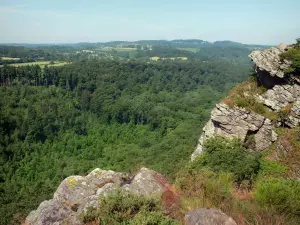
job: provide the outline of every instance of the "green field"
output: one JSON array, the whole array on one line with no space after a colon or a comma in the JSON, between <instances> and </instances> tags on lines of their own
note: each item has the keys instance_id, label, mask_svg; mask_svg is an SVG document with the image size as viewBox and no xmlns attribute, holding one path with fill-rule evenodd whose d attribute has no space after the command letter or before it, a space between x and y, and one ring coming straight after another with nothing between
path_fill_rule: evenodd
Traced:
<instances>
[{"instance_id":1,"label":"green field","mask_svg":"<svg viewBox=\"0 0 300 225\"><path fill-rule=\"evenodd\" d=\"M103 47L105 48L98 49L96 50L108 52L115 50L119 52L126 52L135 51L138 49L134 48L121 48L107 47Z\"/></svg>"},{"instance_id":2,"label":"green field","mask_svg":"<svg viewBox=\"0 0 300 225\"><path fill-rule=\"evenodd\" d=\"M20 58L16 58L6 57L1 57L0 56L1 60L8 61L16 61L20 60Z\"/></svg>"},{"instance_id":3,"label":"green field","mask_svg":"<svg viewBox=\"0 0 300 225\"><path fill-rule=\"evenodd\" d=\"M177 60L175 59L179 60L178 59L186 61L187 60L189 59L186 57L173 57L163 58L156 56L154 57L149 58L154 61L163 60Z\"/></svg>"},{"instance_id":4,"label":"green field","mask_svg":"<svg viewBox=\"0 0 300 225\"><path fill-rule=\"evenodd\" d=\"M40 61L38 62L32 62L22 63L18 63L8 64L11 66L17 66L15 67L23 66L34 65L38 65L43 69L46 65L50 67L54 67L63 66L68 64L70 63L66 62L54 61L54 64L50 64L50 61Z\"/></svg>"},{"instance_id":5,"label":"green field","mask_svg":"<svg viewBox=\"0 0 300 225\"><path fill-rule=\"evenodd\" d=\"M198 48L176 48L180 50L189 51L195 53L199 52L201 50Z\"/></svg>"}]
</instances>

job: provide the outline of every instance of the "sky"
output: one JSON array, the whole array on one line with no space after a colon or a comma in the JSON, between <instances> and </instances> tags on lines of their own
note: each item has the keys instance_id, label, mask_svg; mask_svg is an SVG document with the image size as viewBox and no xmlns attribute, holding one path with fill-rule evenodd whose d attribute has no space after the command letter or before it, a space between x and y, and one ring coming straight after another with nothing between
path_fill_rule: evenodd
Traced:
<instances>
[{"instance_id":1,"label":"sky","mask_svg":"<svg viewBox=\"0 0 300 225\"><path fill-rule=\"evenodd\" d=\"M229 40L249 44L265 44L276 45L282 42L289 44L294 43L296 38L300 38L300 0L175 0L52 0L29 0L25 1L15 0L0 0L0 43L66 43L89 42L103 42L120 40L125 41L146 40L199 39L208 41Z\"/></svg>"}]
</instances>

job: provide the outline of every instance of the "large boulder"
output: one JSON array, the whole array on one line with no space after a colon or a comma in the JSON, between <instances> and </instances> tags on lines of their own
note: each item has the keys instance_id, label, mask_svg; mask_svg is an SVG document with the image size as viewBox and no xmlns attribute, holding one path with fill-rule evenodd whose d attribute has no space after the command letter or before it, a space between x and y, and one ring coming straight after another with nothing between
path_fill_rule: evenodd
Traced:
<instances>
[{"instance_id":1,"label":"large boulder","mask_svg":"<svg viewBox=\"0 0 300 225\"><path fill-rule=\"evenodd\" d=\"M228 216L220 210L211 208L211 209L202 208L200 209L196 209L189 212L185 215L185 224L188 225L237 225L237 224L232 218Z\"/></svg>"},{"instance_id":2,"label":"large boulder","mask_svg":"<svg viewBox=\"0 0 300 225\"><path fill-rule=\"evenodd\" d=\"M81 176L71 176L65 179L59 186L54 194L53 199L41 203L37 210L31 212L26 219L25 225L48 225L53 224L58 225L69 224L78 225L83 224L83 222L80 215L90 207L97 208L99 197L107 195L117 189L139 195L149 196L153 195L157 196L161 195L171 187L165 177L159 173L143 167L136 175L130 176L125 173L121 173L108 170L95 169L85 177Z\"/></svg>"},{"instance_id":3,"label":"large boulder","mask_svg":"<svg viewBox=\"0 0 300 225\"><path fill-rule=\"evenodd\" d=\"M131 182L121 187L121 189L140 195L145 195L143 196L161 194L168 189L169 185L167 179L162 175L161 174L143 167L134 177L131 181Z\"/></svg>"},{"instance_id":4,"label":"large boulder","mask_svg":"<svg viewBox=\"0 0 300 225\"><path fill-rule=\"evenodd\" d=\"M231 108L225 104L220 103L212 110L210 119L204 128L203 132L198 141L198 144L194 152L191 157L192 161L203 152L203 145L206 139L217 135L220 136L231 138L237 137L241 139L242 142L245 142L250 135L253 135L254 144L251 150L257 151L261 151L265 149L270 146L272 142L276 141L277 135L273 130L273 126L270 120L262 116L250 111L243 108L235 107Z\"/></svg>"},{"instance_id":5,"label":"large boulder","mask_svg":"<svg viewBox=\"0 0 300 225\"><path fill-rule=\"evenodd\" d=\"M33 211L27 216L25 224L28 225L50 225L57 224L55 225L66 224L81 225L82 223L78 218L76 212L75 212L68 206L56 200L52 199L51 200L42 202L38 208L37 210Z\"/></svg>"}]
</instances>

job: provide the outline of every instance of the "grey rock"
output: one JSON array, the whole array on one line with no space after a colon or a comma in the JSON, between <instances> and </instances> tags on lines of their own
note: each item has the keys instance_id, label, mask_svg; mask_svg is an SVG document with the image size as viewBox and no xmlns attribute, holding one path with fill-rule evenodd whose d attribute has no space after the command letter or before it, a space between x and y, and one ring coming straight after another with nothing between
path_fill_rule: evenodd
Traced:
<instances>
[{"instance_id":1,"label":"grey rock","mask_svg":"<svg viewBox=\"0 0 300 225\"><path fill-rule=\"evenodd\" d=\"M294 103L298 99L300 98L300 85L296 84L291 85L287 84L281 85L276 85L271 89L268 90L262 97L264 104L271 108L271 109L275 111L279 111L281 110L288 104Z\"/></svg>"},{"instance_id":2,"label":"grey rock","mask_svg":"<svg viewBox=\"0 0 300 225\"><path fill-rule=\"evenodd\" d=\"M166 190L168 183L168 182L165 177L158 173L152 170L150 170L146 168L142 168L134 177L130 183L125 185L121 187L121 189L127 191L140 195L148 196L153 195L160 195Z\"/></svg>"},{"instance_id":3,"label":"grey rock","mask_svg":"<svg viewBox=\"0 0 300 225\"><path fill-rule=\"evenodd\" d=\"M278 136L273 130L273 126L270 120L266 118L263 125L254 136L255 145L255 149L258 150L263 150L269 147L272 143L276 141Z\"/></svg>"},{"instance_id":4,"label":"grey rock","mask_svg":"<svg viewBox=\"0 0 300 225\"><path fill-rule=\"evenodd\" d=\"M287 121L285 121L285 124L290 127L293 128L299 126L300 126L300 97L293 105L291 109L291 111L288 117Z\"/></svg>"},{"instance_id":5,"label":"grey rock","mask_svg":"<svg viewBox=\"0 0 300 225\"><path fill-rule=\"evenodd\" d=\"M103 186L103 187L98 189L96 193L96 194L89 196L82 201L77 211L78 215L79 214L87 212L88 208L98 208L99 201L99 197L102 196L106 196L111 193L117 189L119 185L114 183L108 183Z\"/></svg>"},{"instance_id":6,"label":"grey rock","mask_svg":"<svg viewBox=\"0 0 300 225\"><path fill-rule=\"evenodd\" d=\"M280 54L281 54L287 49L287 45L282 44L278 47L273 47L263 50L261 50L253 51L249 56L253 61L256 65L256 69L257 73L266 71L270 76L275 77L283 78L285 76L284 71L284 69L289 67L290 66L290 62L281 62L280 58Z\"/></svg>"},{"instance_id":7,"label":"grey rock","mask_svg":"<svg viewBox=\"0 0 300 225\"><path fill-rule=\"evenodd\" d=\"M72 224L77 225L84 224L79 220L77 218L77 214L73 211L67 206L56 200L51 200L42 202L38 208L37 210L31 212L26 219L26 220L25 224L30 225L48 225L57 224L55 225Z\"/></svg>"},{"instance_id":8,"label":"grey rock","mask_svg":"<svg viewBox=\"0 0 300 225\"><path fill-rule=\"evenodd\" d=\"M125 173L120 173L109 170L96 169L86 176L71 176L65 179L59 186L54 194L53 199L41 203L37 210L31 212L26 219L25 224L30 225L59 225L68 224L79 225L84 223L81 220L81 214L87 211L88 207L97 208L100 195L101 196L105 196L119 188L124 191L131 192L135 194L148 196L153 195L162 195L166 191L169 186L168 181L161 174L143 167L135 176L131 177Z\"/></svg>"},{"instance_id":9,"label":"grey rock","mask_svg":"<svg viewBox=\"0 0 300 225\"><path fill-rule=\"evenodd\" d=\"M237 225L237 224L232 218L228 216L220 210L218 209L210 209L202 208L200 209L196 209L189 212L185 215L185 224L188 225Z\"/></svg>"},{"instance_id":10,"label":"grey rock","mask_svg":"<svg viewBox=\"0 0 300 225\"><path fill-rule=\"evenodd\" d=\"M285 76L285 70L289 68L291 64L291 62L287 60L282 60L281 61L280 56L283 52L287 50L288 46L285 45L285 44L281 44L277 47L273 47L263 50L261 50L253 51L249 56L255 64L255 69L259 83L263 85L267 88L271 89L274 85L283 83L290 79Z\"/></svg>"},{"instance_id":11,"label":"grey rock","mask_svg":"<svg viewBox=\"0 0 300 225\"><path fill-rule=\"evenodd\" d=\"M108 183L120 183L127 179L128 179L128 175L123 173L118 173L113 171L107 170L109 171L99 169L95 169L89 174L85 177L77 176L72 176L67 178L60 184L58 188L54 194L54 199L55 199L61 202L64 202L70 205L74 205L79 204L87 197L95 194L97 190L103 186Z\"/></svg>"},{"instance_id":12,"label":"grey rock","mask_svg":"<svg viewBox=\"0 0 300 225\"><path fill-rule=\"evenodd\" d=\"M261 151L265 149L271 145L276 139L276 135L272 130L273 126L271 121L262 116L255 113L242 108L235 107L233 108L228 107L226 104L220 103L212 110L210 119L204 128L203 132L198 141L198 144L194 152L191 157L191 160L193 160L199 155L203 152L203 145L206 139L216 135L230 138L239 137L243 143L248 135L253 134L255 142L254 149L250 150Z\"/></svg>"}]
</instances>

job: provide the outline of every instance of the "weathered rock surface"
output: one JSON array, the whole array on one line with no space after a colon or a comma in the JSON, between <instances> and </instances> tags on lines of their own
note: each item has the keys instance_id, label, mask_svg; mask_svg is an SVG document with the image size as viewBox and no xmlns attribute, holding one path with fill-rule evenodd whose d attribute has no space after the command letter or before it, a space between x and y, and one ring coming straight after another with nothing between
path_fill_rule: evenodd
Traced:
<instances>
[{"instance_id":1,"label":"weathered rock surface","mask_svg":"<svg viewBox=\"0 0 300 225\"><path fill-rule=\"evenodd\" d=\"M266 74L272 77L279 78L284 78L285 75L284 70L288 68L291 64L291 62L287 61L282 62L280 59L280 54L284 52L288 47L288 46L284 44L281 44L277 47L273 47L263 50L254 51L248 56L252 59L256 66L256 71L259 76L259 78L262 78L262 83L264 83L264 79Z\"/></svg>"},{"instance_id":2,"label":"weathered rock surface","mask_svg":"<svg viewBox=\"0 0 300 225\"><path fill-rule=\"evenodd\" d=\"M289 115L286 121L285 120L285 124L292 128L295 127L300 126L300 98L295 102L294 103L292 107Z\"/></svg>"},{"instance_id":3,"label":"weathered rock surface","mask_svg":"<svg viewBox=\"0 0 300 225\"><path fill-rule=\"evenodd\" d=\"M260 151L264 150L272 144L272 142L276 141L277 136L275 132L272 130L273 126L270 120L262 116L255 113L242 108L235 107L231 108L225 104L220 103L212 110L211 114L211 118L203 129L203 133L199 139L197 147L193 154L192 153L191 159L194 160L202 151L204 142L207 138L218 135L230 138L239 137L243 143L245 141L248 135L254 135L254 148L250 150Z\"/></svg>"},{"instance_id":4,"label":"weathered rock surface","mask_svg":"<svg viewBox=\"0 0 300 225\"><path fill-rule=\"evenodd\" d=\"M129 184L126 184L120 188L124 190L135 193L135 194L147 196L147 195L160 194L164 192L169 185L168 182L164 176L154 171L146 169L147 168L142 168L139 173L135 176Z\"/></svg>"},{"instance_id":5,"label":"weathered rock surface","mask_svg":"<svg viewBox=\"0 0 300 225\"><path fill-rule=\"evenodd\" d=\"M288 84L280 85L276 85L271 89L268 90L262 97L264 104L271 108L271 109L275 111L279 111L281 110L288 104L294 103L298 99L300 98L300 86L296 83L292 85Z\"/></svg>"},{"instance_id":6,"label":"weathered rock surface","mask_svg":"<svg viewBox=\"0 0 300 225\"><path fill-rule=\"evenodd\" d=\"M203 208L201 209L196 209L189 212L185 215L185 224L188 225L237 225L237 224L232 218L228 216L220 210L218 209L209 209Z\"/></svg>"},{"instance_id":7,"label":"weathered rock surface","mask_svg":"<svg viewBox=\"0 0 300 225\"><path fill-rule=\"evenodd\" d=\"M79 215L89 207L97 208L99 196L106 195L118 188L121 190L131 192L140 195L160 195L168 189L169 185L166 179L161 174L143 167L135 176L131 177L125 173L120 173L108 170L95 169L91 173L84 177L80 176L72 176L65 179L59 186L54 195L53 199L41 203L37 210L31 212L26 219L26 225L48 225L53 224L57 225L68 224L78 225L83 223Z\"/></svg>"}]
</instances>

